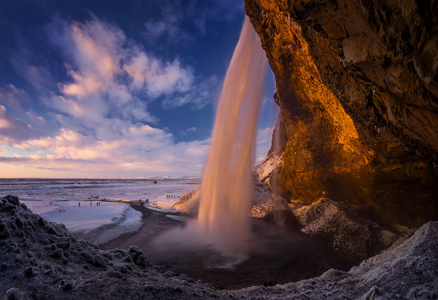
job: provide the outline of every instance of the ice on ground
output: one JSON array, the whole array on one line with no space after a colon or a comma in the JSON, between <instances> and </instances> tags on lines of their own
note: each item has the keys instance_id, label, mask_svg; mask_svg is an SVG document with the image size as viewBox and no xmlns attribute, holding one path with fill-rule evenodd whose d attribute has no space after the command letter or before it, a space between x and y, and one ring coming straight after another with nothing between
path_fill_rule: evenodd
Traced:
<instances>
[{"instance_id":1,"label":"ice on ground","mask_svg":"<svg viewBox=\"0 0 438 300\"><path fill-rule=\"evenodd\" d=\"M52 201L45 201L39 200L37 201L28 201L24 202L30 210L31 209L33 213L39 214L50 213L50 212L54 213L59 210L60 210L60 207L55 204L52 203Z\"/></svg>"},{"instance_id":2,"label":"ice on ground","mask_svg":"<svg viewBox=\"0 0 438 300\"><path fill-rule=\"evenodd\" d=\"M166 209L171 209L174 204L178 201L181 195L177 194L179 195L172 198L168 198L167 195L164 195L159 197L152 200L150 200L150 203L155 205L156 207Z\"/></svg>"},{"instance_id":3,"label":"ice on ground","mask_svg":"<svg viewBox=\"0 0 438 300\"><path fill-rule=\"evenodd\" d=\"M72 232L81 238L91 240L98 244L103 243L111 238L116 238L124 233L137 231L142 225L141 220L142 214L130 207L129 202L148 199L150 208L169 213L176 213L175 209L171 209L172 205L184 194L195 186L198 182L194 179L172 180L168 179L158 180L155 184L153 180L120 179L0 179L0 195L14 194L33 211L49 221L63 224ZM99 201L100 205L96 205Z\"/></svg>"},{"instance_id":4,"label":"ice on ground","mask_svg":"<svg viewBox=\"0 0 438 300\"><path fill-rule=\"evenodd\" d=\"M80 201L22 201L35 213L37 213L50 222L62 223L73 233L79 232L86 233L101 226L110 224L123 225L126 227L138 228L141 223L141 213L131 208L129 204L114 202Z\"/></svg>"},{"instance_id":5,"label":"ice on ground","mask_svg":"<svg viewBox=\"0 0 438 300\"><path fill-rule=\"evenodd\" d=\"M162 202L172 201L176 202L180 196L192 189L199 182L195 180L158 180L155 185L152 180L120 179L0 179L0 195L6 195L10 194L18 197L22 200L34 200L49 201L69 200L83 201L90 198L100 196L98 198L130 200L149 199L149 202L159 204ZM167 199L166 195L170 196Z\"/></svg>"}]
</instances>

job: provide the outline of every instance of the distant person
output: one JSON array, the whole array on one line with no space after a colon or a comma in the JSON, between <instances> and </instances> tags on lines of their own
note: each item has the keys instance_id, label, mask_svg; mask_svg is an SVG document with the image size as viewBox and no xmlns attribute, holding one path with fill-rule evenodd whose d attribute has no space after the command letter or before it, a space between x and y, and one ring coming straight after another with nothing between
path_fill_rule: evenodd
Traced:
<instances>
[{"instance_id":1,"label":"distant person","mask_svg":"<svg viewBox=\"0 0 438 300\"><path fill-rule=\"evenodd\" d=\"M80 206L80 201L78 204L79 208Z\"/></svg>"},{"instance_id":2,"label":"distant person","mask_svg":"<svg viewBox=\"0 0 438 300\"><path fill-rule=\"evenodd\" d=\"M146 199L145 203L148 204L149 204L149 199Z\"/></svg>"}]
</instances>

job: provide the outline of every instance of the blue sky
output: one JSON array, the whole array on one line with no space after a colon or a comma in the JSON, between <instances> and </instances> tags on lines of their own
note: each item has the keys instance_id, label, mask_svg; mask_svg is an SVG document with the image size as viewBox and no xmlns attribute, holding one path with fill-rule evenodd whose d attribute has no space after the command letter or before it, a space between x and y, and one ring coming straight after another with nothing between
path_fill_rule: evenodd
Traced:
<instances>
[{"instance_id":1,"label":"blue sky","mask_svg":"<svg viewBox=\"0 0 438 300\"><path fill-rule=\"evenodd\" d=\"M160 176L200 176L208 150L216 106L224 77L244 20L243 1L229 0L156 0L99 1L5 0L0 11L0 135L0 177L137 177ZM259 123L257 147L257 158L261 159L269 148L275 108L272 96L275 86L272 72L268 71L263 105Z\"/></svg>"}]
</instances>

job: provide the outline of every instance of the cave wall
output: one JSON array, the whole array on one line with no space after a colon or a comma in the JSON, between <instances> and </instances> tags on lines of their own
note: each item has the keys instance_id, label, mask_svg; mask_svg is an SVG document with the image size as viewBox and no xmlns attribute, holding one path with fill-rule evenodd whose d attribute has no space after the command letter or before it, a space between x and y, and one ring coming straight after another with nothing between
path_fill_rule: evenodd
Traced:
<instances>
[{"instance_id":1,"label":"cave wall","mask_svg":"<svg viewBox=\"0 0 438 300\"><path fill-rule=\"evenodd\" d=\"M421 1L369 0L348 1L296 0L245 0L245 10L260 38L276 80L275 100L282 110L273 136L277 137L279 146L272 150L282 156L276 177L279 192L292 201L310 204L323 197L357 206L385 222L417 226L428 220L438 219L438 83L438 1L430 0Z\"/></svg>"}]
</instances>

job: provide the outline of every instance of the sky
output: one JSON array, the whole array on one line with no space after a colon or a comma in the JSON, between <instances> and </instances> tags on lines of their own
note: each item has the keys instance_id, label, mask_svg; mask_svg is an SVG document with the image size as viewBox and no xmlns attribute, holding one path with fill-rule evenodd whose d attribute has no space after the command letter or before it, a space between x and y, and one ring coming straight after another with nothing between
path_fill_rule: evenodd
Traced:
<instances>
[{"instance_id":1,"label":"sky","mask_svg":"<svg viewBox=\"0 0 438 300\"><path fill-rule=\"evenodd\" d=\"M200 176L207 157L216 108L225 75L241 30L244 19L243 1L233 0L108 0L104 1L92 0L4 0L0 12L0 136L0 178L31 177L58 178L94 178L176 176ZM262 108L258 125L256 161L260 161L268 152L277 109L273 100L275 85L272 72L268 69Z\"/></svg>"}]
</instances>

